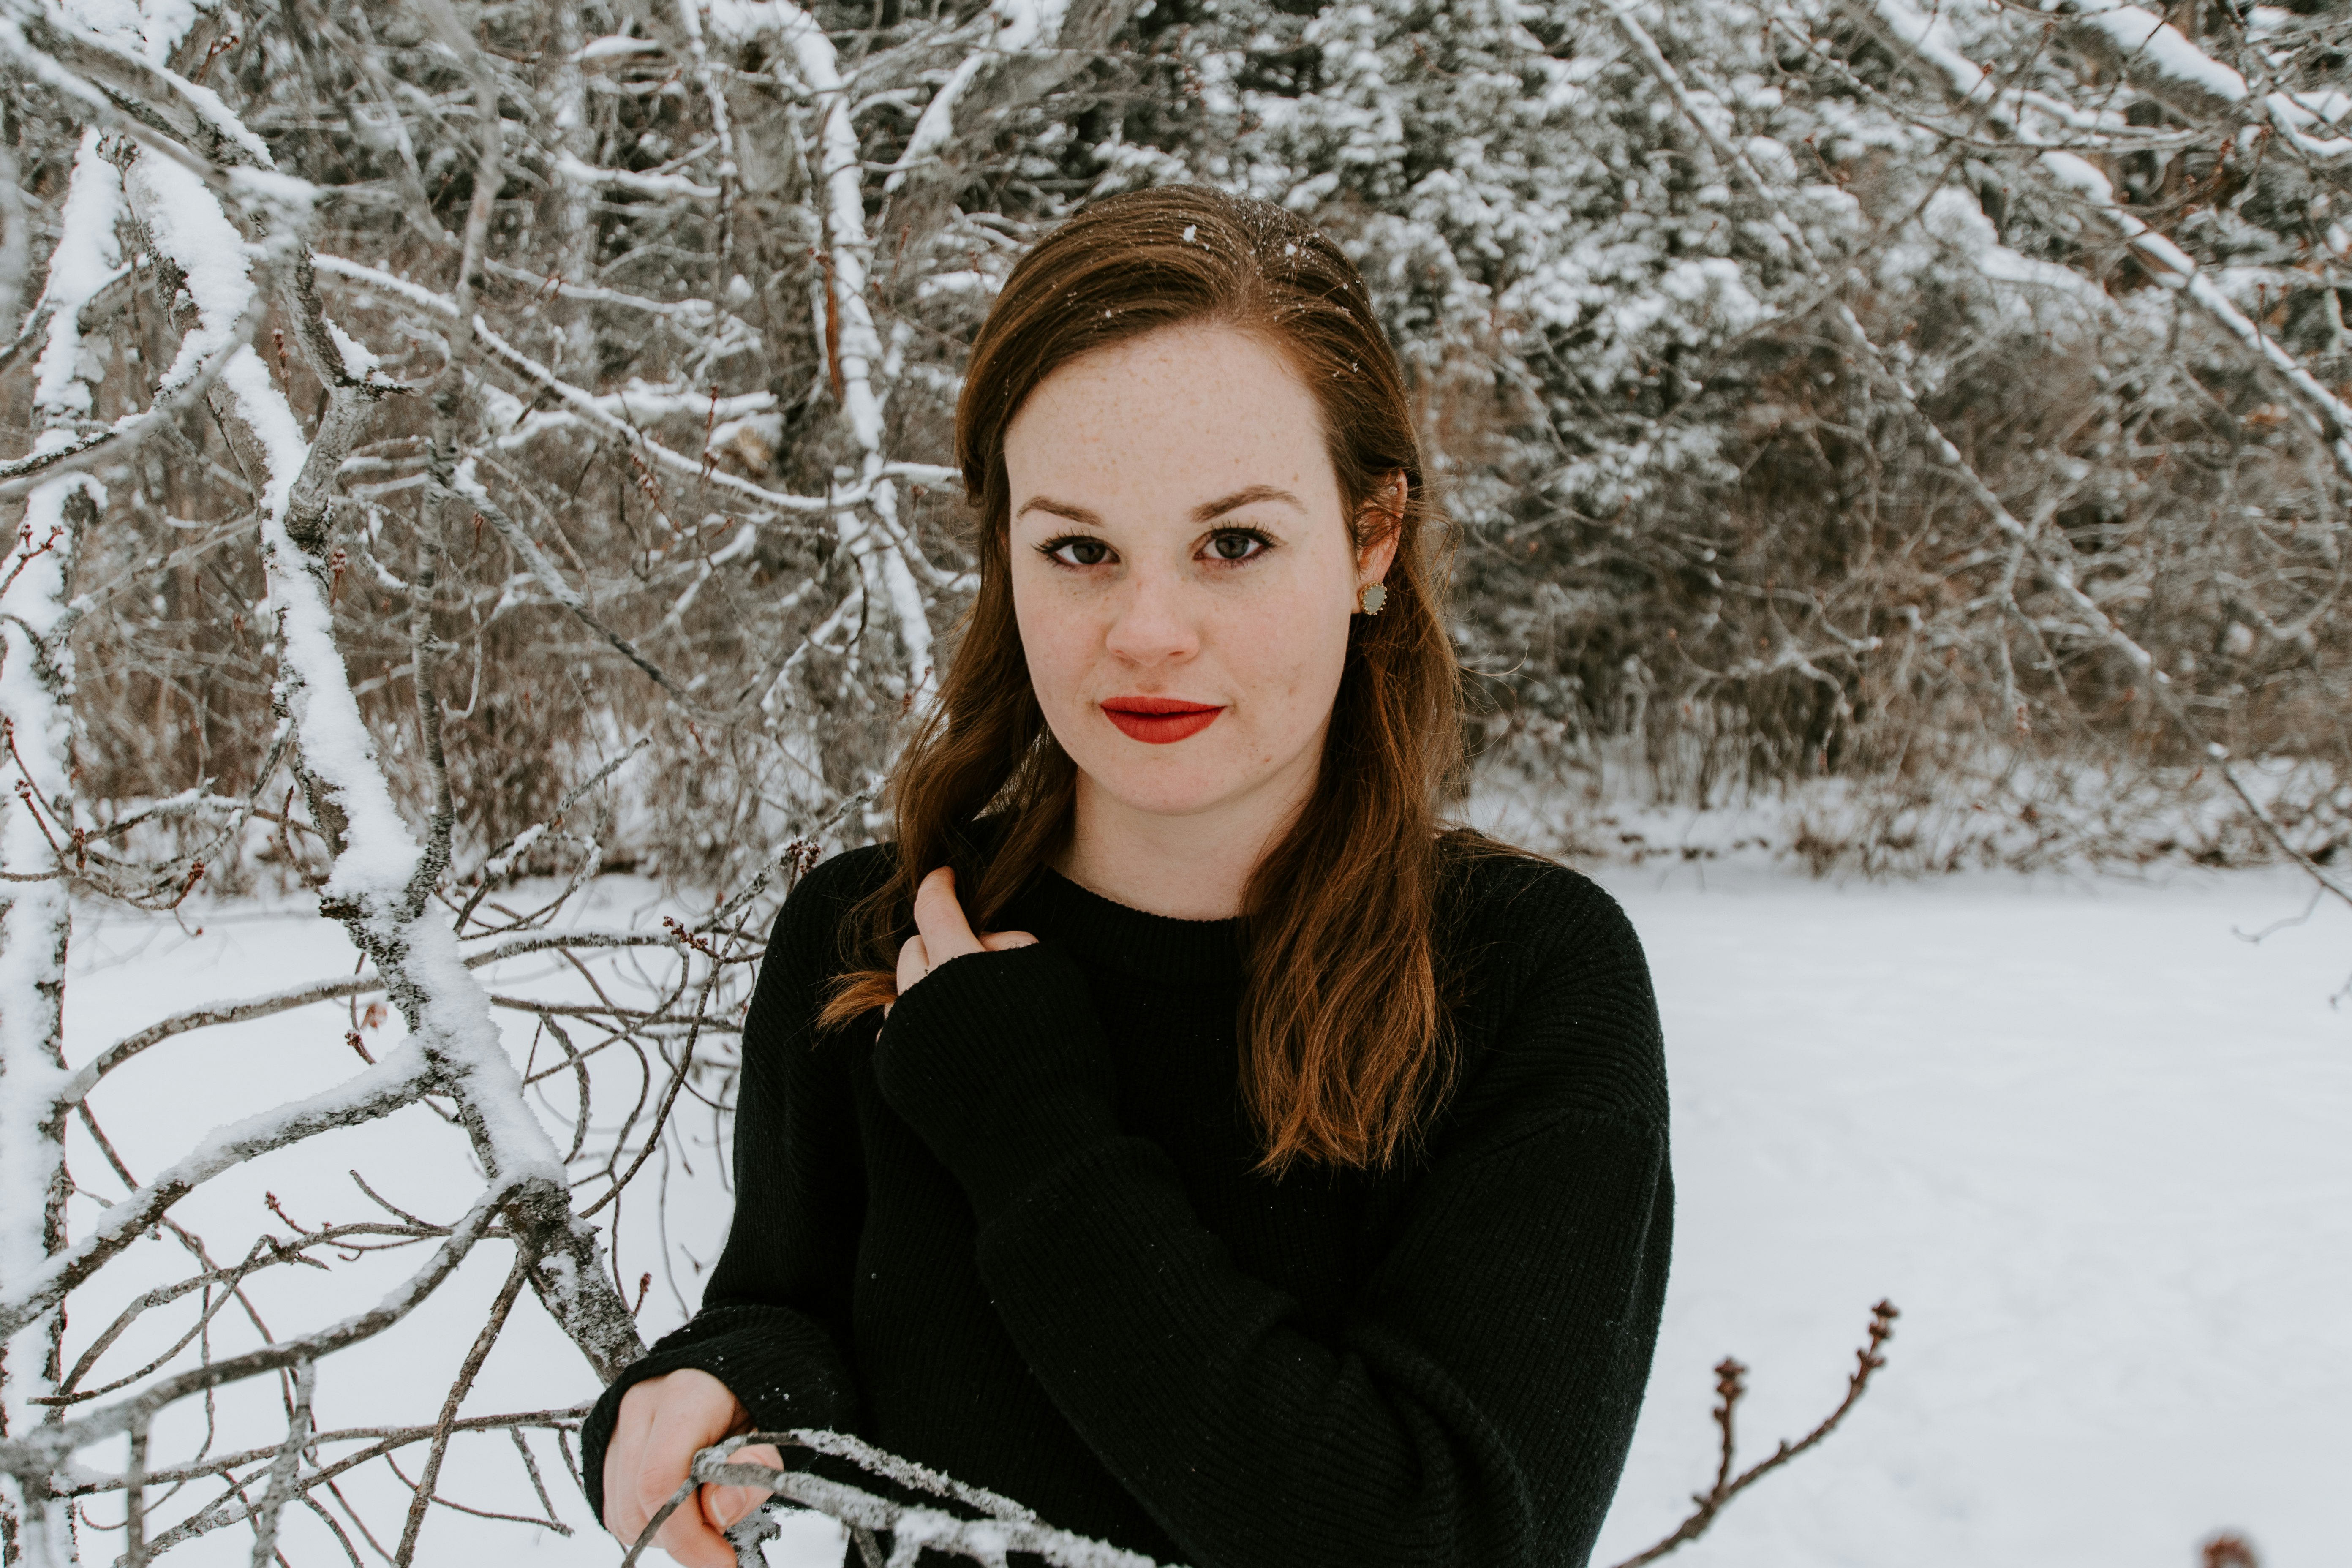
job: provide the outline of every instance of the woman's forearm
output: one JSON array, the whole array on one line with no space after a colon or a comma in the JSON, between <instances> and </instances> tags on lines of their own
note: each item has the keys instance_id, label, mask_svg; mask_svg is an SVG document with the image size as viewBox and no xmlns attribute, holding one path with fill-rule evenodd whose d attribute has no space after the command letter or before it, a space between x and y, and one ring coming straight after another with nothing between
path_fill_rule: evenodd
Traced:
<instances>
[{"instance_id":1,"label":"woman's forearm","mask_svg":"<svg viewBox=\"0 0 2352 1568\"><path fill-rule=\"evenodd\" d=\"M982 1231L979 1261L1001 1318L1067 1419L1201 1568L1360 1568L1582 1563L1616 1485L1650 1366L1671 1239L1672 1191L1663 1128L1569 1112L1465 1169L1433 1174L1387 1256L1335 1331L1313 1332L1287 1296L1242 1271L1195 1216L1169 1161L1141 1139L1100 1145L1065 1163Z\"/></svg>"}]
</instances>

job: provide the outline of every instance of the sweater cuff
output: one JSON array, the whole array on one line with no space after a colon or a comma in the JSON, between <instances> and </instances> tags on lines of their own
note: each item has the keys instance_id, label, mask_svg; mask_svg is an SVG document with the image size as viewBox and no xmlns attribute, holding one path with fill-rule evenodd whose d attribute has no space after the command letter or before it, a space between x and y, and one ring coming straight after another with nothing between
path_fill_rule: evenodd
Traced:
<instances>
[{"instance_id":1,"label":"sweater cuff","mask_svg":"<svg viewBox=\"0 0 2352 1568\"><path fill-rule=\"evenodd\" d=\"M832 1343L811 1322L789 1309L747 1305L709 1309L656 1343L646 1354L625 1369L591 1408L581 1427L581 1482L596 1521L604 1519L603 1470L623 1396L638 1384L684 1369L700 1370L722 1382L750 1414L754 1430L770 1431L811 1428L855 1435L859 1422L856 1390Z\"/></svg>"},{"instance_id":2,"label":"sweater cuff","mask_svg":"<svg viewBox=\"0 0 2352 1568\"><path fill-rule=\"evenodd\" d=\"M1042 942L1019 948L960 955L938 966L896 1002L875 1047L885 1095L960 1181L983 1225L1078 1150L1118 1137L1114 1068L1083 971L1055 943Z\"/></svg>"}]
</instances>

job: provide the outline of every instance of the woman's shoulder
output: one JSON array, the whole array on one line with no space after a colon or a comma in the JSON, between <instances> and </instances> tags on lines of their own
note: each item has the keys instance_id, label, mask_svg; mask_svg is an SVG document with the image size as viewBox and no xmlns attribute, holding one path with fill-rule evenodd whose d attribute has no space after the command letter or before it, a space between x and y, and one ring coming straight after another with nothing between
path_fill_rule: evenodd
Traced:
<instances>
[{"instance_id":1,"label":"woman's shoulder","mask_svg":"<svg viewBox=\"0 0 2352 1568\"><path fill-rule=\"evenodd\" d=\"M771 927L768 969L780 974L800 971L807 980L841 972L852 961L844 942L856 940L849 916L854 909L887 882L897 868L897 845L886 841L846 849L823 858L800 875L791 888Z\"/></svg>"},{"instance_id":2,"label":"woman's shoulder","mask_svg":"<svg viewBox=\"0 0 2352 1568\"><path fill-rule=\"evenodd\" d=\"M1646 955L1622 905L1592 879L1554 859L1478 836L1450 836L1444 856L1449 955L1458 979L1456 1016L1467 1052L1465 1089L1472 1103L1531 1105L1534 1100L1625 1119L1663 1123L1666 1111L1663 1043Z\"/></svg>"},{"instance_id":3,"label":"woman's shoulder","mask_svg":"<svg viewBox=\"0 0 2352 1568\"><path fill-rule=\"evenodd\" d=\"M900 862L901 846L893 839L847 848L819 859L797 879L772 924L771 945L809 954L824 953L826 961L848 964L852 955L839 950L844 940L856 940L846 929L846 916L893 881ZM1010 818L1001 814L948 828L949 854L971 882L967 861L982 866L995 853L1007 830Z\"/></svg>"},{"instance_id":4,"label":"woman's shoulder","mask_svg":"<svg viewBox=\"0 0 2352 1568\"><path fill-rule=\"evenodd\" d=\"M794 900L820 903L854 904L883 884L896 870L898 846L887 840L848 848L820 858L802 875L788 896L787 907Z\"/></svg>"},{"instance_id":5,"label":"woman's shoulder","mask_svg":"<svg viewBox=\"0 0 2352 1568\"><path fill-rule=\"evenodd\" d=\"M1479 947L1501 946L1526 954L1562 956L1570 950L1613 952L1638 962L1641 950L1629 921L1615 899L1589 876L1551 858L1467 828L1455 828L1440 837L1441 921L1450 932Z\"/></svg>"}]
</instances>

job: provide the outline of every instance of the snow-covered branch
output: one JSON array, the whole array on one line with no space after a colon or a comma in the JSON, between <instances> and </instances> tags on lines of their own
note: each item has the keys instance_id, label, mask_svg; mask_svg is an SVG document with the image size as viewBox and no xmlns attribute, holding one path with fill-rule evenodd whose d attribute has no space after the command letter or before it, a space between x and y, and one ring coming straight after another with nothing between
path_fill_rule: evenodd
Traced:
<instances>
[{"instance_id":1,"label":"snow-covered branch","mask_svg":"<svg viewBox=\"0 0 2352 1568\"><path fill-rule=\"evenodd\" d=\"M2156 279L2205 316L2272 373L2345 478L2352 481L2352 407L2323 384L2297 358L2238 309L2201 267L2169 239L2120 205L2108 177L2080 154L2049 142L2026 118L2005 113L1994 101L1987 74L1958 50L1945 23L1914 8L1905 0L1847 0L1848 8L1890 46L1942 78L1956 102L1977 110L1991 130L2039 153L2035 164L2055 187L2077 200L2097 225L2115 233ZM2137 47L2170 83L2193 83L2220 102L2235 104L2245 97L2244 81L2188 46L2168 25L2150 26ZM2133 6L2118 5L2084 14L2111 42L2155 19Z\"/></svg>"},{"instance_id":2,"label":"snow-covered branch","mask_svg":"<svg viewBox=\"0 0 2352 1568\"><path fill-rule=\"evenodd\" d=\"M1160 1568L1150 1558L1051 1526L1016 1501L964 1483L843 1435L814 1429L781 1433L752 1433L733 1437L698 1453L681 1489L655 1514L624 1559L624 1568L633 1568L665 1522L700 1484L766 1489L772 1497L824 1512L850 1526L868 1563L883 1563L873 1541L877 1531L891 1535L890 1568L908 1568L925 1552L940 1552L984 1563L1003 1563L1009 1552L1032 1553L1056 1568ZM866 1489L810 1473L738 1461L737 1451L754 1443L802 1447L854 1463L881 1479L969 1510L906 1503ZM758 1539L757 1519L735 1533L739 1542Z\"/></svg>"}]
</instances>

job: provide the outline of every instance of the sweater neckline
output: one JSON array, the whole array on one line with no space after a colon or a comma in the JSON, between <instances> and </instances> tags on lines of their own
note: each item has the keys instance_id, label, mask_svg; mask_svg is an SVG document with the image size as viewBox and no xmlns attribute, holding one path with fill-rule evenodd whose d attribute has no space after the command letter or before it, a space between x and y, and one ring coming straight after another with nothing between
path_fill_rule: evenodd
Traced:
<instances>
[{"instance_id":1,"label":"sweater neckline","mask_svg":"<svg viewBox=\"0 0 2352 1568\"><path fill-rule=\"evenodd\" d=\"M1049 866L1041 866L1015 900L1034 934L1057 942L1079 957L1135 976L1191 986L1239 991L1244 971L1243 917L1195 920L1157 914L1132 907L1080 885Z\"/></svg>"}]
</instances>

